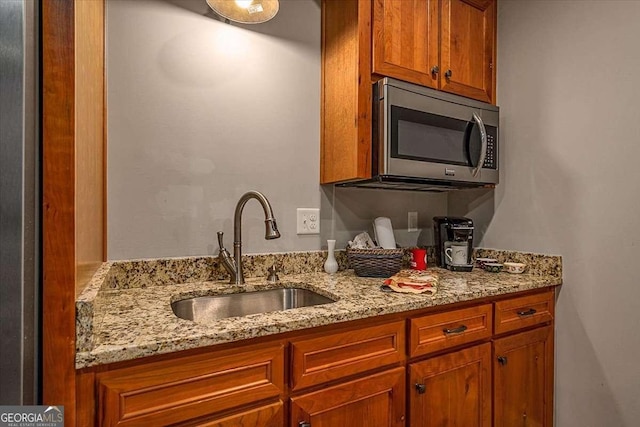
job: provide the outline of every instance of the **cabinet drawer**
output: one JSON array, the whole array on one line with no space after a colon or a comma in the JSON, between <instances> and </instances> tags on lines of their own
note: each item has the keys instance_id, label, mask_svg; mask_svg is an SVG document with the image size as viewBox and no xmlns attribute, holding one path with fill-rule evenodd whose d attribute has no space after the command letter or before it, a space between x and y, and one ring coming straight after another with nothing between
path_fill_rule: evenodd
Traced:
<instances>
[{"instance_id":1,"label":"cabinet drawer","mask_svg":"<svg viewBox=\"0 0 640 427\"><path fill-rule=\"evenodd\" d=\"M554 292L544 292L546 293L532 295L501 301L495 303L495 333L499 334L551 321L554 316Z\"/></svg>"},{"instance_id":2,"label":"cabinet drawer","mask_svg":"<svg viewBox=\"0 0 640 427\"><path fill-rule=\"evenodd\" d=\"M291 342L291 357L292 361L291 384L291 389L296 390L313 385L322 383L363 372L382 366L403 361L405 358L404 354L405 338L403 321L397 322L303 340L295 340Z\"/></svg>"},{"instance_id":3,"label":"cabinet drawer","mask_svg":"<svg viewBox=\"0 0 640 427\"><path fill-rule=\"evenodd\" d=\"M284 346L279 343L271 346L253 346L227 352L183 357L101 373L96 376L100 403L99 426L145 426L175 424L239 406L279 396L284 390Z\"/></svg>"},{"instance_id":4,"label":"cabinet drawer","mask_svg":"<svg viewBox=\"0 0 640 427\"><path fill-rule=\"evenodd\" d=\"M478 306L410 319L410 357L427 354L448 348L483 339L488 338L492 335L492 304L486 304Z\"/></svg>"}]
</instances>

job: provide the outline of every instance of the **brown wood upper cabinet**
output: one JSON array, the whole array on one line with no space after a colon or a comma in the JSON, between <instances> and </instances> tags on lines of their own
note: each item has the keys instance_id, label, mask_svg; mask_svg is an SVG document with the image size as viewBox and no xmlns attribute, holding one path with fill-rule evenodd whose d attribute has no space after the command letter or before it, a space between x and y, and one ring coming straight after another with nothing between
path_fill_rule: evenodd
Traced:
<instances>
[{"instance_id":1,"label":"brown wood upper cabinet","mask_svg":"<svg viewBox=\"0 0 640 427\"><path fill-rule=\"evenodd\" d=\"M495 69L494 65L496 28L496 0L374 0L373 13L373 73L396 78L491 103L495 103Z\"/></svg>"},{"instance_id":2,"label":"brown wood upper cabinet","mask_svg":"<svg viewBox=\"0 0 640 427\"><path fill-rule=\"evenodd\" d=\"M439 63L439 37L438 0L413 0L409 1L389 0L375 0L373 7L373 73L388 76L434 88L438 88L437 74L434 72Z\"/></svg>"},{"instance_id":3,"label":"brown wood upper cabinet","mask_svg":"<svg viewBox=\"0 0 640 427\"><path fill-rule=\"evenodd\" d=\"M372 178L372 84L384 77L391 77L495 104L496 0L322 0L322 64L320 182L325 184Z\"/></svg>"},{"instance_id":4,"label":"brown wood upper cabinet","mask_svg":"<svg viewBox=\"0 0 640 427\"><path fill-rule=\"evenodd\" d=\"M495 89L496 19L496 0L441 0L440 74L440 89L468 97L495 104Z\"/></svg>"}]
</instances>

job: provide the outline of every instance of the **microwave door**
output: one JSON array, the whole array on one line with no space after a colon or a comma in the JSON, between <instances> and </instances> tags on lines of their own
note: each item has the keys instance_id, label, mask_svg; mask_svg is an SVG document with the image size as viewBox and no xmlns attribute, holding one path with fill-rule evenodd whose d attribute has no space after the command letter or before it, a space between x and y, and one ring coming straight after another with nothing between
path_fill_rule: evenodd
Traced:
<instances>
[{"instance_id":1,"label":"microwave door","mask_svg":"<svg viewBox=\"0 0 640 427\"><path fill-rule=\"evenodd\" d=\"M481 183L489 183L497 182L497 169L494 165L497 148L497 114L463 104L468 100L462 99L458 102L448 101L386 85L382 94L377 96L378 101L374 111L378 123L374 128L374 149L372 170L375 175L421 178L450 182L455 181ZM438 96L451 95L435 93Z\"/></svg>"},{"instance_id":2,"label":"microwave door","mask_svg":"<svg viewBox=\"0 0 640 427\"><path fill-rule=\"evenodd\" d=\"M471 174L474 166L480 159L482 144L477 123L470 117L471 113L467 111L464 119L449 117L399 106L394 104L389 111L388 129L388 144L385 144L385 174L400 176L420 177L434 179L462 181L475 181Z\"/></svg>"},{"instance_id":3,"label":"microwave door","mask_svg":"<svg viewBox=\"0 0 640 427\"><path fill-rule=\"evenodd\" d=\"M473 169L471 173L474 178L477 178L484 163L487 155L487 133L486 128L482 119L476 112L473 112L472 119L468 124L465 134L465 145L467 149L469 163Z\"/></svg>"}]
</instances>

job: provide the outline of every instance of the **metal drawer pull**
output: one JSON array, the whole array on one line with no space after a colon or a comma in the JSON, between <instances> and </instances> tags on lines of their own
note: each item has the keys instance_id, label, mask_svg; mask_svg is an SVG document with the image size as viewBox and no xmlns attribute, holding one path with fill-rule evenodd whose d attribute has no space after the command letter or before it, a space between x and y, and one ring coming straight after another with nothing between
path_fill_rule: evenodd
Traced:
<instances>
[{"instance_id":1,"label":"metal drawer pull","mask_svg":"<svg viewBox=\"0 0 640 427\"><path fill-rule=\"evenodd\" d=\"M503 356L498 356L500 357L497 357L498 362L503 366L507 364L507 357Z\"/></svg>"},{"instance_id":2,"label":"metal drawer pull","mask_svg":"<svg viewBox=\"0 0 640 427\"><path fill-rule=\"evenodd\" d=\"M520 316L530 316L536 313L537 312L535 309L531 308L525 311L520 311L516 313Z\"/></svg>"},{"instance_id":3,"label":"metal drawer pull","mask_svg":"<svg viewBox=\"0 0 640 427\"><path fill-rule=\"evenodd\" d=\"M467 326L465 325L464 325L459 326L459 327L451 329L447 328L443 329L443 333L448 334L452 334L461 333L467 330Z\"/></svg>"},{"instance_id":4,"label":"metal drawer pull","mask_svg":"<svg viewBox=\"0 0 640 427\"><path fill-rule=\"evenodd\" d=\"M311 424L308 422L302 421L300 422L299 422L298 426L301 427L311 427Z\"/></svg>"}]
</instances>

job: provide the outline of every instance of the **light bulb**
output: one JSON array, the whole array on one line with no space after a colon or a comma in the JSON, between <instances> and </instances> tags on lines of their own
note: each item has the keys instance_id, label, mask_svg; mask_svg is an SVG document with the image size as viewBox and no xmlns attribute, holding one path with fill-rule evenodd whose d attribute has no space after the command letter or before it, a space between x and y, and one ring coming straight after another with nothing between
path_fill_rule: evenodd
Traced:
<instances>
[{"instance_id":1,"label":"light bulb","mask_svg":"<svg viewBox=\"0 0 640 427\"><path fill-rule=\"evenodd\" d=\"M279 0L237 0L233 1L229 0L206 0L207 3L215 13L222 17L231 21L247 24L256 24L268 21L276 15L279 9Z\"/></svg>"},{"instance_id":2,"label":"light bulb","mask_svg":"<svg viewBox=\"0 0 640 427\"><path fill-rule=\"evenodd\" d=\"M253 0L235 0L235 2L239 8L247 9L253 2Z\"/></svg>"}]
</instances>

